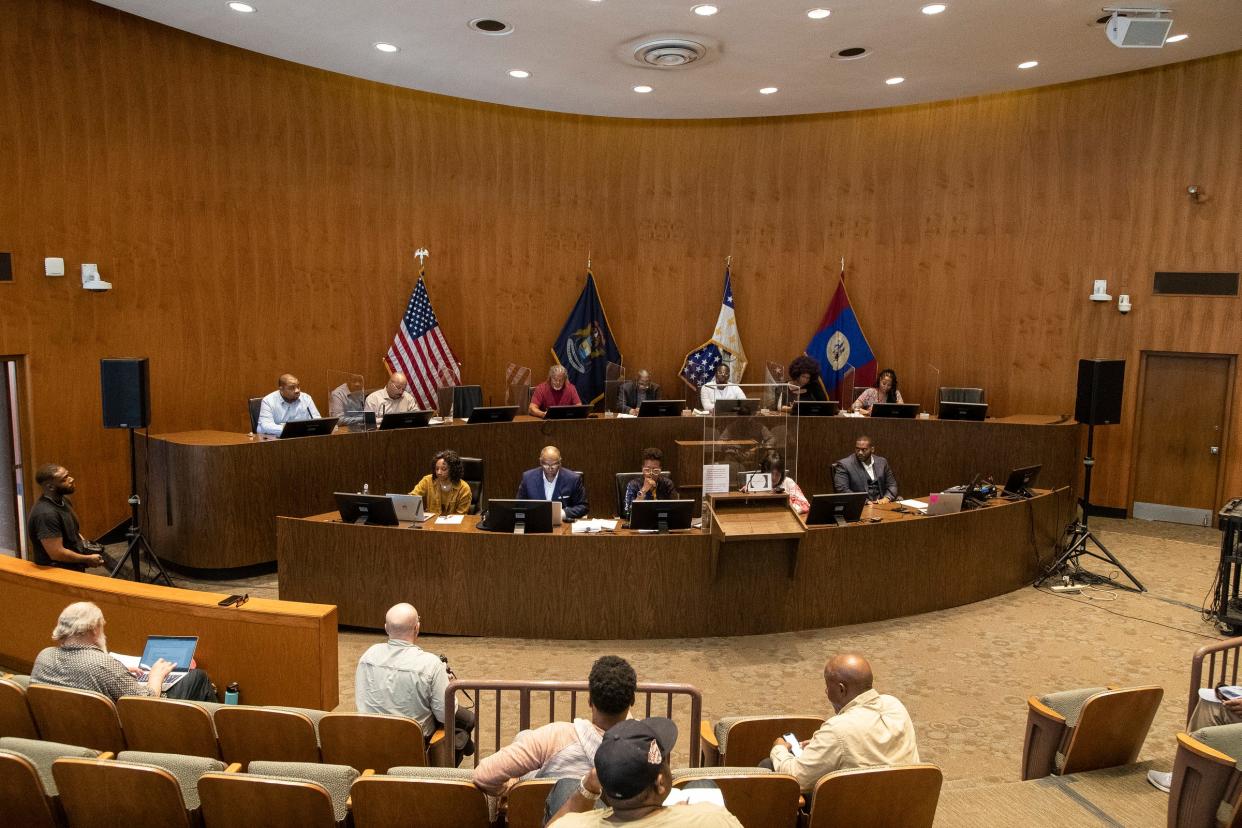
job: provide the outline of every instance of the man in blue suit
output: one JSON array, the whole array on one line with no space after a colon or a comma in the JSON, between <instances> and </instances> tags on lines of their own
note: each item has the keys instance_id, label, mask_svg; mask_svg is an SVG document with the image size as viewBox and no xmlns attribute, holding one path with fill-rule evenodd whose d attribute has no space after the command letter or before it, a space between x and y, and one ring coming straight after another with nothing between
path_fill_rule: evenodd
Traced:
<instances>
[{"instance_id":1,"label":"man in blue suit","mask_svg":"<svg viewBox=\"0 0 1242 828\"><path fill-rule=\"evenodd\" d=\"M524 471L516 498L531 500L558 500L562 505L563 518L574 519L585 517L590 509L583 474L562 467L560 450L553 446L547 446L540 453L540 467Z\"/></svg>"},{"instance_id":2,"label":"man in blue suit","mask_svg":"<svg viewBox=\"0 0 1242 828\"><path fill-rule=\"evenodd\" d=\"M887 503L898 499L898 488L896 479L886 459L875 454L870 436L862 436L857 439L854 453L838 462L834 471L834 489L837 493L856 492L867 492L869 502Z\"/></svg>"}]
</instances>

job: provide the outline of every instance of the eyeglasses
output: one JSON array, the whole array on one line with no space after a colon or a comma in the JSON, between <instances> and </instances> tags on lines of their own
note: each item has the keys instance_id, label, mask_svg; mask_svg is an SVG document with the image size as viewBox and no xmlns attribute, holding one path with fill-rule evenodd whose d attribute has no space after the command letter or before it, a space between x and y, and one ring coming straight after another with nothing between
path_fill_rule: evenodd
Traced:
<instances>
[{"instance_id":1,"label":"eyeglasses","mask_svg":"<svg viewBox=\"0 0 1242 828\"><path fill-rule=\"evenodd\" d=\"M560 461L542 461L540 465L544 468L551 469L558 468L562 465Z\"/></svg>"}]
</instances>

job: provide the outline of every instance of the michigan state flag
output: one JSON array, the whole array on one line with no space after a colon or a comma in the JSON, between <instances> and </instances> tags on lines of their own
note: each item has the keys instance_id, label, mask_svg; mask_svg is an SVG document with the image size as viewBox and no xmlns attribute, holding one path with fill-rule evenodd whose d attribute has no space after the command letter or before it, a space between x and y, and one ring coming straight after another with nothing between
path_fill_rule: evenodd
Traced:
<instances>
[{"instance_id":1,"label":"michigan state flag","mask_svg":"<svg viewBox=\"0 0 1242 828\"><path fill-rule=\"evenodd\" d=\"M877 371L876 359L862 331L846 291L843 265L839 283L819 326L806 349L806 353L821 363L821 376L828 393L845 408L852 404L853 399L843 399L841 394L852 395L854 389L874 385ZM852 388L845 388L848 371L854 370Z\"/></svg>"},{"instance_id":2,"label":"michigan state flag","mask_svg":"<svg viewBox=\"0 0 1242 828\"><path fill-rule=\"evenodd\" d=\"M584 403L593 404L604 394L608 363L621 364L622 356L612 336L592 273L588 270L586 284L551 350L554 358L566 369L569 381L573 383Z\"/></svg>"}]
</instances>

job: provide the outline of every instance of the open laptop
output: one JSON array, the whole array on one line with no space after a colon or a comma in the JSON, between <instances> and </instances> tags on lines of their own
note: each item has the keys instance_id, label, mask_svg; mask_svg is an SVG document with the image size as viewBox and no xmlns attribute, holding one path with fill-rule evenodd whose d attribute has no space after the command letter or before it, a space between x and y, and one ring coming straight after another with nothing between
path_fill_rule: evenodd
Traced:
<instances>
[{"instance_id":1,"label":"open laptop","mask_svg":"<svg viewBox=\"0 0 1242 828\"><path fill-rule=\"evenodd\" d=\"M431 417L435 412L431 410L416 410L405 412L389 412L380 421L379 430L386 430L424 427L428 425Z\"/></svg>"},{"instance_id":2,"label":"open laptop","mask_svg":"<svg viewBox=\"0 0 1242 828\"><path fill-rule=\"evenodd\" d=\"M151 667L160 658L173 663L174 667L163 682L162 688L165 692L183 678L191 666L198 640L197 636L156 636L148 637L139 665L140 673L137 680L145 682Z\"/></svg>"},{"instance_id":3,"label":"open laptop","mask_svg":"<svg viewBox=\"0 0 1242 828\"><path fill-rule=\"evenodd\" d=\"M385 496L392 501L398 520L410 522L423 522L429 517L424 511L422 496L406 494L389 493Z\"/></svg>"},{"instance_id":4,"label":"open laptop","mask_svg":"<svg viewBox=\"0 0 1242 828\"><path fill-rule=\"evenodd\" d=\"M928 498L928 506L924 513L929 516L959 513L961 509L964 495L960 493L951 493L944 492L931 494Z\"/></svg>"},{"instance_id":5,"label":"open laptop","mask_svg":"<svg viewBox=\"0 0 1242 828\"><path fill-rule=\"evenodd\" d=\"M322 435L332 433L339 419L335 417L291 421L284 423L279 438L281 439Z\"/></svg>"}]
</instances>

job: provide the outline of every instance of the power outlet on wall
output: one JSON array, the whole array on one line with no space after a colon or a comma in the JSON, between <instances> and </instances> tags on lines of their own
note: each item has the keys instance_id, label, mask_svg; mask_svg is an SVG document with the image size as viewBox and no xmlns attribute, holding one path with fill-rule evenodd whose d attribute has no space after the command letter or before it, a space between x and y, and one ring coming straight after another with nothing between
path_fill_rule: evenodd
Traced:
<instances>
[{"instance_id":1,"label":"power outlet on wall","mask_svg":"<svg viewBox=\"0 0 1242 828\"><path fill-rule=\"evenodd\" d=\"M13 281L12 266L12 254L9 252L0 252L0 282L8 282Z\"/></svg>"}]
</instances>

